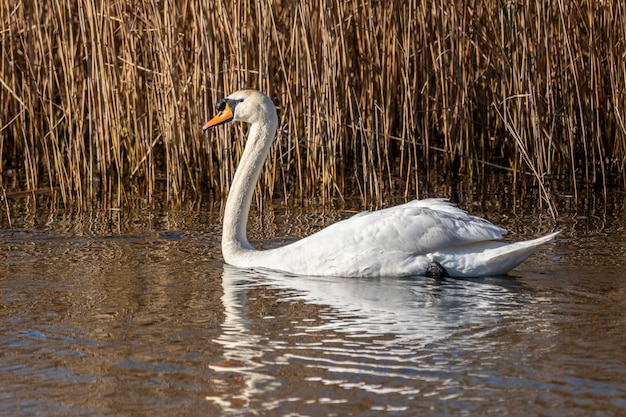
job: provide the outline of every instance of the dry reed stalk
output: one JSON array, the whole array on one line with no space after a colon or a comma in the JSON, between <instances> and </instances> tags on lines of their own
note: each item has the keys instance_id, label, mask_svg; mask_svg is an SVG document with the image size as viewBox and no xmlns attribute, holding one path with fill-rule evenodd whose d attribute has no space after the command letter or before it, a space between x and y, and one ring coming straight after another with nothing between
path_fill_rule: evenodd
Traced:
<instances>
[{"instance_id":1,"label":"dry reed stalk","mask_svg":"<svg viewBox=\"0 0 626 417\"><path fill-rule=\"evenodd\" d=\"M487 6L456 2L436 4L422 0L409 0L390 8L379 2L324 0L311 4L287 0L256 0L251 2L154 0L103 2L91 0L54 0L44 3L9 0L0 5L0 144L3 171L12 168L21 174L20 188L32 190L48 185L58 189L64 201L101 201L120 207L134 194L177 201L196 197L207 191L222 196L226 193L245 141L245 128L226 128L206 137L199 129L221 96L244 86L267 91L278 104L282 127L258 188L258 201L279 196L338 198L358 192L365 205L380 206L393 194L408 198L430 193L439 175L465 175L468 179L479 178L485 165L494 164L513 169L517 179L542 185L549 178L564 178L574 194L585 184L626 186L626 9L622 1L560 0L522 4L502 2Z\"/></svg>"}]
</instances>

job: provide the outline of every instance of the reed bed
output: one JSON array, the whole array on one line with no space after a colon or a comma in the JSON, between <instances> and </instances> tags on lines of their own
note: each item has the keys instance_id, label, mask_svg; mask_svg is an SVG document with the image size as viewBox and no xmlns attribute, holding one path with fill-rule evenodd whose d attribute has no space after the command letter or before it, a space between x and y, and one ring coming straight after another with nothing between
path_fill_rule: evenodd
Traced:
<instances>
[{"instance_id":1,"label":"reed bed","mask_svg":"<svg viewBox=\"0 0 626 417\"><path fill-rule=\"evenodd\" d=\"M367 204L382 205L389 195L417 196L430 179L459 174L471 181L487 166L496 166L523 182L540 186L546 199L554 182L573 193L587 186L626 186L626 5L620 0L501 2L452 1L440 3L412 0L394 3L358 0L321 0L313 3L290 0L213 1L135 0L52 0L44 2L5 0L0 7L0 145L3 192L33 191L48 187L59 193L66 204L98 200L118 207L135 195L178 202L210 193L219 197L226 194L245 141L245 127L219 129L204 136L200 129L221 97L244 86L266 91L278 105L281 125L274 149L262 175L258 197L334 198L357 194Z\"/></svg>"}]
</instances>

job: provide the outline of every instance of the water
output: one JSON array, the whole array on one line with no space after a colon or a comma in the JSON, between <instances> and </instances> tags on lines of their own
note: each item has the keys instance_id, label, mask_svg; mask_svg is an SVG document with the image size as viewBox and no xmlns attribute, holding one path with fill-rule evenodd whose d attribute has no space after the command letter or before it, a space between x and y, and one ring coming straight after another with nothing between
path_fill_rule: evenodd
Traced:
<instances>
[{"instance_id":1,"label":"water","mask_svg":"<svg viewBox=\"0 0 626 417\"><path fill-rule=\"evenodd\" d=\"M591 201L575 207L566 199L560 205L562 235L508 276L470 280L415 278L347 279L299 277L239 270L223 265L219 249L220 214L215 208L169 211L65 213L54 207L12 201L14 232L9 231L5 218L0 244L0 415L137 416L141 415L238 416L523 416L618 416L626 409L626 244L626 197L618 195L602 208ZM284 243L283 237L304 235L346 214L330 210L287 210L277 207L251 219L252 237L265 247ZM514 239L535 236L549 230L550 221L539 221L531 205L477 212L512 230Z\"/></svg>"}]
</instances>

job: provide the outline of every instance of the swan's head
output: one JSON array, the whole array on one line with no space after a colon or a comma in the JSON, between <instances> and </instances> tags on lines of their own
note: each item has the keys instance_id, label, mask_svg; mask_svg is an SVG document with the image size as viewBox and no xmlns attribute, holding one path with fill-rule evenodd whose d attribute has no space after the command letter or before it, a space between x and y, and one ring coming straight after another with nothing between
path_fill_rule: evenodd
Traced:
<instances>
[{"instance_id":1,"label":"swan's head","mask_svg":"<svg viewBox=\"0 0 626 417\"><path fill-rule=\"evenodd\" d=\"M236 92L219 101L217 105L218 114L209 121L203 127L203 131L216 126L232 121L240 121L252 124L256 123L273 124L277 124L278 120L275 106L269 97L259 91L250 89L244 89Z\"/></svg>"}]
</instances>

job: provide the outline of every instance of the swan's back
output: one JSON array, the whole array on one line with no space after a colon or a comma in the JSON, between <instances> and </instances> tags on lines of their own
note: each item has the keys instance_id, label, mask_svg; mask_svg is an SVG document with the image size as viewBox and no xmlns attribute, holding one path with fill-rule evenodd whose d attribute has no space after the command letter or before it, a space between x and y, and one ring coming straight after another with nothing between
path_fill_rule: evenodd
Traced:
<instances>
[{"instance_id":1,"label":"swan's back","mask_svg":"<svg viewBox=\"0 0 626 417\"><path fill-rule=\"evenodd\" d=\"M505 273L527 258L544 241L517 248L512 244L497 242L507 231L485 220L469 214L443 199L424 199L373 212L363 212L327 227L319 232L284 247L263 251L250 251L242 262L263 268L280 270L300 275L369 276L397 276L424 275L433 261L440 263L451 276L473 276ZM515 250L507 252L508 247Z\"/></svg>"}]
</instances>

